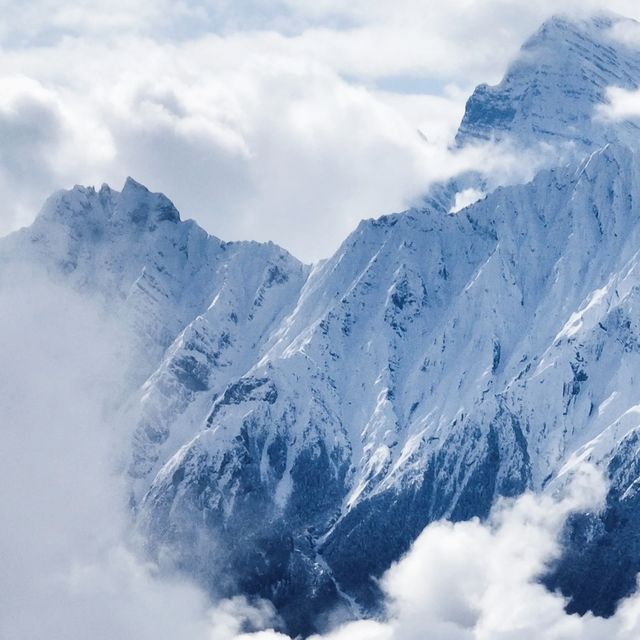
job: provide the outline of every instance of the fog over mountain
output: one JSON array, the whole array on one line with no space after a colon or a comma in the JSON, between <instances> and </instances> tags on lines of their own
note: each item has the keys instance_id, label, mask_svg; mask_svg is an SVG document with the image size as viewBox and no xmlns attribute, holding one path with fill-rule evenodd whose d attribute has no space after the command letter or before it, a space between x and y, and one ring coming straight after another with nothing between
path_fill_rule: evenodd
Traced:
<instances>
[{"instance_id":1,"label":"fog over mountain","mask_svg":"<svg viewBox=\"0 0 640 640\"><path fill-rule=\"evenodd\" d=\"M182 638L226 640L309 637L342 640L526 638L637 638L640 628L637 575L640 570L640 417L640 315L640 23L600 12L588 18L553 16L528 38L497 85L481 84L470 94L455 140L446 152L449 164L407 211L361 221L331 257L307 265L273 242L223 241L181 215L169 198L128 177L122 188L79 186L52 194L31 225L0 238L0 323L3 501L8 517L0 542L3 565L0 638Z\"/></svg>"}]
</instances>

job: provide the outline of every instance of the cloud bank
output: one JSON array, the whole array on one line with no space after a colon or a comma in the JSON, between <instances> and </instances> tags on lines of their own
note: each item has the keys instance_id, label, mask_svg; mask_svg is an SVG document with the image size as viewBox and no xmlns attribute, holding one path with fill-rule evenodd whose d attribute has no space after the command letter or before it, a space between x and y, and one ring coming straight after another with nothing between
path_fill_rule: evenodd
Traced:
<instances>
[{"instance_id":1,"label":"cloud bank","mask_svg":"<svg viewBox=\"0 0 640 640\"><path fill-rule=\"evenodd\" d=\"M3 522L0 532L0 639L5 640L112 640L119 638L154 640L185 638L192 640L231 640L244 630L269 626L274 614L267 605L249 606L242 598L222 603L215 607L198 588L184 579L160 574L157 568L145 561L131 532L124 482L118 468L129 436L113 417L123 386L122 372L131 349L125 332L86 298L78 296L38 272L19 273L3 268L0 278L0 350L4 356L0 374L0 403L1 429L0 466L4 472L0 492Z\"/></svg>"},{"instance_id":2,"label":"cloud bank","mask_svg":"<svg viewBox=\"0 0 640 640\"><path fill-rule=\"evenodd\" d=\"M486 523L475 520L459 523L436 522L426 528L407 555L389 570L381 582L388 601L389 618L387 622L361 621L348 624L324 636L314 636L314 640L462 640L630 640L640 635L640 595L633 595L621 604L615 616L607 620L591 616L567 615L564 610L565 600L561 595L547 591L537 580L560 552L558 537L569 513L597 509L604 499L606 486L598 471L586 465L567 481L564 491L556 495L525 495L516 500L499 503Z\"/></svg>"},{"instance_id":3,"label":"cloud bank","mask_svg":"<svg viewBox=\"0 0 640 640\"><path fill-rule=\"evenodd\" d=\"M120 463L128 435L113 417L125 380L120 376L130 350L126 333L94 305L39 274L17 275L4 269L0 282L0 348L5 357L0 376L2 443L0 461L5 479L0 488L5 525L0 532L0 554L3 570L0 576L0 639L5 640L94 639L133 638L137 640L287 640L287 636L270 629L277 623L272 608L266 603L249 603L241 598L214 603L184 577L164 573L145 559L131 530ZM388 620L363 620L345 624L313 640L463 640L594 639L631 640L640 634L640 595L629 598L609 620L565 614L563 597L546 591L536 579L559 554L558 535L568 514L598 508L605 494L605 484L596 469L585 467L576 471L557 495L528 495L498 504L487 522L435 523L427 527L406 555L380 581L387 600Z\"/></svg>"},{"instance_id":4,"label":"cloud bank","mask_svg":"<svg viewBox=\"0 0 640 640\"><path fill-rule=\"evenodd\" d=\"M340 3L277 0L153 2L146 0L71 3L38 0L28 3L6 2L0 27L0 200L0 235L30 222L44 199L56 188L107 182L118 188L128 174L172 198L184 216L196 218L208 231L225 239L275 240L308 262L328 255L361 218L402 209L414 202L432 181L446 178L473 163L446 152L463 112L465 99L477 82L497 82L521 43L550 13L612 9L638 17L637 3L621 0L604 2L498 0L437 2L413 0Z\"/></svg>"}]
</instances>

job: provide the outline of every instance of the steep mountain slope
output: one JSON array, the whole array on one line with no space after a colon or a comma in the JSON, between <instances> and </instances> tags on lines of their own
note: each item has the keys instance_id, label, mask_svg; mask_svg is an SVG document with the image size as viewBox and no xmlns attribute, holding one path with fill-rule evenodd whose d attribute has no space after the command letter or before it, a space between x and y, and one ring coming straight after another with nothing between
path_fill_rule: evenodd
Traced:
<instances>
[{"instance_id":1,"label":"steep mountain slope","mask_svg":"<svg viewBox=\"0 0 640 640\"><path fill-rule=\"evenodd\" d=\"M244 244L220 261L211 282L215 287L209 295L211 302L179 334L166 352L158 368L148 379L130 404L128 419L138 424L134 435L133 456L129 471L136 480L133 490L137 498L141 497L161 466L185 443L197 433L213 398L222 393L230 380L246 371L268 346L271 336L295 301L309 269L273 245Z\"/></svg>"},{"instance_id":2,"label":"steep mountain slope","mask_svg":"<svg viewBox=\"0 0 640 640\"><path fill-rule=\"evenodd\" d=\"M531 183L501 188L454 215L440 192L428 194L423 208L362 222L330 259L308 269L275 245L220 242L191 222L182 222L170 201L128 180L122 192L77 188L51 198L34 226L0 242L0 262L6 265L19 259L41 265L123 317L140 342L136 386L121 412L131 425L132 445L128 469L137 528L146 534L151 553L196 577L214 594L242 593L271 598L291 632L305 634L322 627L329 617L378 610L377 577L400 556L429 521L484 516L498 497L556 488L580 460L588 459L606 468L612 483L605 514L574 517L566 533L568 552L546 581L573 596L572 608L610 614L618 598L630 590L640 563L640 471L637 464L640 395L634 382L640 365L640 165L636 153L639 132L634 122L609 123L592 118L609 85L640 86L640 54L611 38L612 17L577 23L558 18L549 21L526 45L498 88L479 87L469 101L457 142L512 138L518 144L571 145L579 159L539 173Z\"/></svg>"},{"instance_id":3,"label":"steep mountain slope","mask_svg":"<svg viewBox=\"0 0 640 640\"><path fill-rule=\"evenodd\" d=\"M441 517L460 519L486 514L497 496L544 488L557 477L574 454L597 437L608 442L590 457L607 465L627 434L613 427L636 403L627 371L634 369L633 326L622 319L634 296L602 304L601 295L636 271L638 176L633 150L613 143L568 168L542 173L529 185L501 189L456 216L446 215L438 206L362 223L332 259L314 268L295 305L261 359L214 400L202 431L159 472L141 506L141 522L151 538L174 546L182 565L198 573L203 526L215 542L215 561L200 574L214 589L239 589L272 598L293 630L309 631L318 613L344 602L375 608L375 577L399 556L427 523ZM608 83L621 77L632 87L639 76L634 52L609 50L609 74L600 79L596 101L591 79L600 44L584 46L584 29L602 38L609 21L574 25L554 18L523 50L526 63L530 50L550 48L560 69L544 70L555 90L539 91L512 128L525 141L544 139L531 108L552 122L560 117L548 110L558 99L568 64L579 62L577 76L589 85L577 99L582 114L573 130L561 122L557 128L583 148L636 130L632 122L600 131L590 118ZM536 84L538 66L521 63L509 72L522 85ZM210 584L221 571L239 582L230 585ZM625 401L618 406L609 399L617 387L624 388ZM572 55L556 56L568 36ZM562 113L576 115L565 99ZM472 123L469 108L461 132ZM562 585L572 593L577 583Z\"/></svg>"},{"instance_id":4,"label":"steep mountain slope","mask_svg":"<svg viewBox=\"0 0 640 640\"><path fill-rule=\"evenodd\" d=\"M635 271L640 230L634 202L639 197L638 170L633 155L623 147L607 146L579 167L543 173L530 185L502 189L456 216L426 209L363 223L331 260L315 268L270 349L260 361L216 399L201 432L160 471L142 504L142 520L152 538L174 546L184 566L197 571L204 516L208 533L216 542L216 564L207 564L202 577L206 582L224 567L226 576L247 557L265 559L243 565L237 588L273 598L294 628L305 630L310 618L338 601L341 592L366 607L375 606L375 577L403 552L427 523L442 517L456 520L486 514L498 495L516 495L527 488L541 489L560 472L571 454L619 421L635 396L626 375L635 365L632 331L621 318ZM622 280L615 312L601 303L596 314L593 301ZM613 412L609 397L617 385L626 389L627 400ZM607 459L619 444L620 431L593 460Z\"/></svg>"},{"instance_id":5,"label":"steep mountain slope","mask_svg":"<svg viewBox=\"0 0 640 640\"><path fill-rule=\"evenodd\" d=\"M306 278L309 269L276 245L247 242L226 243L208 234L193 221L182 222L176 209L164 195L152 193L129 177L120 193L105 185L99 190L78 186L71 190L58 192L47 201L33 225L2 239L0 246L0 263L4 271L24 264L46 270L55 279L64 281L77 290L97 298L108 313L121 317L136 339L139 352L136 371L130 373L139 385L155 370L167 349L198 316L212 313L211 308L223 301L234 306L235 315L227 322L243 327L248 315L261 317L265 313L273 314L271 296L275 295L280 311L286 306L284 298L293 297ZM243 308L237 300L228 299L239 290L246 299ZM187 385L205 384L192 379ZM232 348L225 363L230 365ZM255 342L261 335L250 335ZM222 333L222 325L215 328Z\"/></svg>"},{"instance_id":6,"label":"steep mountain slope","mask_svg":"<svg viewBox=\"0 0 640 640\"><path fill-rule=\"evenodd\" d=\"M459 146L490 139L505 140L527 146L545 144L575 146L582 152L593 146L637 136L638 123L626 121L617 126L593 118L596 108L607 103L606 89L612 86L637 90L640 76L640 51L625 45L613 37L612 27L634 22L614 15L603 15L592 19L580 21L559 17L549 20L524 44L518 57L510 67L498 86L479 85L467 103L465 114L456 138Z\"/></svg>"}]
</instances>

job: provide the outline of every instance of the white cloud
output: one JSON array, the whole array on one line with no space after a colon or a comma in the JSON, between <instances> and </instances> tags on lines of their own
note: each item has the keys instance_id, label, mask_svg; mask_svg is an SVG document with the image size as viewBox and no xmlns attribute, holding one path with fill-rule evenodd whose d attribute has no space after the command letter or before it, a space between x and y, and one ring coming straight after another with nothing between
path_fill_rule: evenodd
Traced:
<instances>
[{"instance_id":1,"label":"white cloud","mask_svg":"<svg viewBox=\"0 0 640 640\"><path fill-rule=\"evenodd\" d=\"M23 210L36 205L31 192L35 184L41 185L40 192L50 190L55 184L55 153L64 135L63 117L54 95L35 81L22 77L0 79L0 138L2 142L0 153L0 193L10 219L1 221L0 231L13 227L21 221L29 219L33 214Z\"/></svg>"},{"instance_id":2,"label":"white cloud","mask_svg":"<svg viewBox=\"0 0 640 640\"><path fill-rule=\"evenodd\" d=\"M619 87L610 87L607 92L608 103L599 107L598 114L601 118L616 121L640 118L640 91L629 90Z\"/></svg>"},{"instance_id":3,"label":"white cloud","mask_svg":"<svg viewBox=\"0 0 640 640\"><path fill-rule=\"evenodd\" d=\"M388 571L381 583L389 602L390 620L370 627L372 640L418 640L426 636L444 640L486 640L498 638L528 639L581 638L604 624L615 625L587 616L567 615L564 611L565 599L546 590L537 580L548 564L559 553L558 535L567 516L573 511L593 508L603 501L605 490L603 480L594 469L586 467L577 472L563 497L525 495L514 502L506 501L496 506L487 524L475 519L468 522L456 523L439 522L428 526L416 541L408 554ZM343 640L360 639L358 623L347 625L328 637Z\"/></svg>"},{"instance_id":4,"label":"white cloud","mask_svg":"<svg viewBox=\"0 0 640 640\"><path fill-rule=\"evenodd\" d=\"M210 231L226 239L276 240L310 260L328 254L362 217L406 206L424 187L430 171L426 164L433 153L410 122L395 108L366 89L348 83L331 70L306 58L298 61L257 51L245 57L238 71L236 63L214 62L229 56L235 59L234 46L213 37L173 50L154 44L127 43L125 50L116 51L103 68L91 61L84 76L65 72L77 57L95 60L93 48L72 42L51 52L56 83L55 108L66 115L65 128L60 121L42 153L32 145L19 149L34 170L19 169L26 186L21 192L11 192L13 169L9 160L0 162L0 176L5 177L4 202L10 203L3 226L5 230L14 225L19 207L21 223L25 221L24 211L56 186L107 181L118 186L128 174L173 198L185 216L197 218ZM122 72L131 56L147 58L145 71ZM32 73L38 62L24 60L24 74ZM40 79L40 87L52 80Z\"/></svg>"},{"instance_id":5,"label":"white cloud","mask_svg":"<svg viewBox=\"0 0 640 640\"><path fill-rule=\"evenodd\" d=\"M88 174L94 166L101 167L104 159L110 157L111 151L108 131L95 129L91 119L72 109L60 93L37 80L25 75L0 75L0 137L2 144L0 151L0 195L3 205L0 221L0 235L30 222L46 197L74 174Z\"/></svg>"},{"instance_id":6,"label":"white cloud","mask_svg":"<svg viewBox=\"0 0 640 640\"><path fill-rule=\"evenodd\" d=\"M456 194L455 200L450 212L451 213L456 213L476 202L486 195L480 190L473 188L467 188Z\"/></svg>"},{"instance_id":7,"label":"white cloud","mask_svg":"<svg viewBox=\"0 0 640 640\"><path fill-rule=\"evenodd\" d=\"M146 0L68 3L40 0L28 3L8 2L0 29L0 77L11 84L18 75L32 84L22 90L38 101L40 111L20 109L20 123L5 119L7 131L34 131L25 138L8 137L0 156L1 234L29 221L50 190L79 183L120 185L128 174L173 198L185 217L194 217L211 232L227 239L273 239L309 261L329 254L360 219L407 207L432 181L457 171L462 161L445 151L463 111L465 98L477 81L496 81L524 38L552 11L596 8L602 3L555 2L527 3L516 0L457 0L447 3L406 0L399 2L279 2L275 0L150 2ZM632 2L620 1L606 4L631 14L638 11Z\"/></svg>"},{"instance_id":8,"label":"white cloud","mask_svg":"<svg viewBox=\"0 0 640 640\"><path fill-rule=\"evenodd\" d=\"M152 189L166 192L186 217L194 217L211 232L226 239L276 240L308 260L326 256L356 225L361 218L405 208L424 191L427 184L473 165L482 154L478 149L459 155L451 154L446 147L462 114L460 92L438 97L398 96L349 83L330 69L307 58L296 60L278 53L265 54L261 49L252 52L249 43L230 43L213 36L179 48L135 41L109 57L110 65L94 68L91 62L85 76L66 71L76 57L92 57L81 43L68 43L50 54L59 58L54 68L60 90L55 96L55 110L64 116L64 126L42 154L27 155L30 164L44 175L23 170L26 195L16 201L23 211L36 198L43 199L56 183L121 184L129 173ZM130 55L147 58L144 71L124 71ZM433 111L437 126L420 119L419 106ZM240 68L223 61L247 49ZM491 164L507 164L508 153L504 157L492 150ZM11 180L6 179L5 202L12 202ZM0 174L11 174L11 166L0 165ZM25 61L25 73L31 73L31 62ZM420 127L432 142L419 135Z\"/></svg>"}]
</instances>

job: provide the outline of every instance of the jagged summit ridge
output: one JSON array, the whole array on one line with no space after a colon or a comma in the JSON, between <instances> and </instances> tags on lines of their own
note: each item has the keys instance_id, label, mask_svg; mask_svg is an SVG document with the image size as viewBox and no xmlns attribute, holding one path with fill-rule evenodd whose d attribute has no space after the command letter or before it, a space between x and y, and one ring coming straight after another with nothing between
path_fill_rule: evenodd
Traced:
<instances>
[{"instance_id":1,"label":"jagged summit ridge","mask_svg":"<svg viewBox=\"0 0 640 640\"><path fill-rule=\"evenodd\" d=\"M69 225L75 218L78 222L90 215L91 217L84 221L103 226L126 226L130 224L153 231L157 224L164 222L180 223L180 215L171 201L163 193L154 193L132 178L128 176L121 191L116 191L105 183L98 189L77 185L71 189L57 192L46 201L37 219L54 220Z\"/></svg>"},{"instance_id":2,"label":"jagged summit ridge","mask_svg":"<svg viewBox=\"0 0 640 640\"><path fill-rule=\"evenodd\" d=\"M611 29L622 22L636 23L632 20L612 15L601 15L588 19L572 19L558 15L546 22L523 46L517 58L509 67L502 81L497 86L479 85L469 99L456 139L458 146L489 140L509 140L520 145L531 146L543 143L577 145L582 151L618 139L628 143L628 136L637 137L637 122L626 121L616 127L598 120L596 107L606 104L608 88L613 86L633 90L640 86L640 52L615 40Z\"/></svg>"}]
</instances>

